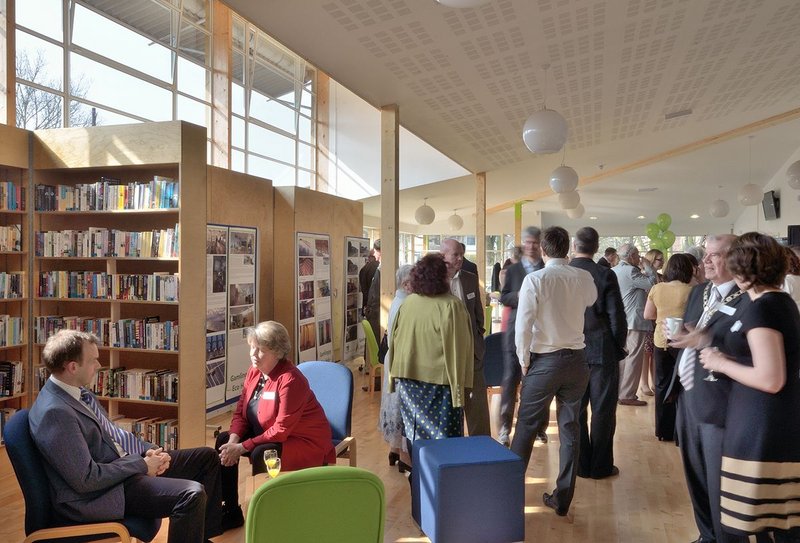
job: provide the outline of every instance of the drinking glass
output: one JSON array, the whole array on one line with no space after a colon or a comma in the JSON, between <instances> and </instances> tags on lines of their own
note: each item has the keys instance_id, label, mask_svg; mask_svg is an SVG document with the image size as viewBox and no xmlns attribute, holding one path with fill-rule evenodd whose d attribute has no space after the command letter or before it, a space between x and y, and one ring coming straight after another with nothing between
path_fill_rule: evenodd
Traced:
<instances>
[{"instance_id":1,"label":"drinking glass","mask_svg":"<svg viewBox=\"0 0 800 543\"><path fill-rule=\"evenodd\" d=\"M276 457L267 459L267 472L270 478L274 479L279 475L281 468L281 461L279 457Z\"/></svg>"},{"instance_id":2,"label":"drinking glass","mask_svg":"<svg viewBox=\"0 0 800 543\"><path fill-rule=\"evenodd\" d=\"M703 379L706 381L710 382L714 382L718 381L718 379L714 374L713 370L708 370L708 375ZM714 350L716 352L720 350L716 347L713 347L713 352Z\"/></svg>"}]
</instances>

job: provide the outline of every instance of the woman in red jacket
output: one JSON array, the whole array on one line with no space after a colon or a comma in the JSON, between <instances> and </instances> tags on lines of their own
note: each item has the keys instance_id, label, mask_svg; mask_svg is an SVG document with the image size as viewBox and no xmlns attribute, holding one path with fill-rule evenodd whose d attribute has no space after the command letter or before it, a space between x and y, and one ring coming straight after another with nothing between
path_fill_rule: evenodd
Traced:
<instances>
[{"instance_id":1,"label":"woman in red jacket","mask_svg":"<svg viewBox=\"0 0 800 543\"><path fill-rule=\"evenodd\" d=\"M277 449L284 471L336 463L330 427L324 412L301 372L286 357L291 349L289 336L285 327L276 321L265 321L247 331L252 366L245 377L244 388L233 416L229 432L223 432L218 436L216 445L222 465L223 524L229 528L243 525L243 517L238 501L238 465L240 456L249 454L252 463L264 467L263 451L270 449Z\"/></svg>"}]
</instances>

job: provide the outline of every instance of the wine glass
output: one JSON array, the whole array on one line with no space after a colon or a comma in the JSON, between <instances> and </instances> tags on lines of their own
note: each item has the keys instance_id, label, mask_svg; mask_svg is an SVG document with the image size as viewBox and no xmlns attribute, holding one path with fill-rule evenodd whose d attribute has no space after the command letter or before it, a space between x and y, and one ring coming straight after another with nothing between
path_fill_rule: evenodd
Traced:
<instances>
[{"instance_id":1,"label":"wine glass","mask_svg":"<svg viewBox=\"0 0 800 543\"><path fill-rule=\"evenodd\" d=\"M710 382L714 382L718 381L718 379L714 374L713 370L708 369L708 374L704 379L704 380ZM716 346L711 349L716 352L720 351L719 350Z\"/></svg>"},{"instance_id":2,"label":"wine glass","mask_svg":"<svg viewBox=\"0 0 800 543\"><path fill-rule=\"evenodd\" d=\"M270 478L274 479L278 476L281 470L281 461L279 457L273 457L268 459L267 464L267 472Z\"/></svg>"}]
</instances>

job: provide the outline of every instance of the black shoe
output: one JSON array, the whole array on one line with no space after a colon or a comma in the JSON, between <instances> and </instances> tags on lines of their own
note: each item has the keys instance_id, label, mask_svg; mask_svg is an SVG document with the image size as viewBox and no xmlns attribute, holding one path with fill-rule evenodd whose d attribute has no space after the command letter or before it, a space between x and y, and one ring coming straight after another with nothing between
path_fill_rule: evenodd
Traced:
<instances>
[{"instance_id":1,"label":"black shoe","mask_svg":"<svg viewBox=\"0 0 800 543\"><path fill-rule=\"evenodd\" d=\"M602 476L592 476L592 478L597 480L620 475L619 474L619 468L616 466L612 466L612 468L609 474Z\"/></svg>"},{"instance_id":2,"label":"black shoe","mask_svg":"<svg viewBox=\"0 0 800 543\"><path fill-rule=\"evenodd\" d=\"M536 438L540 440L543 444L548 442L548 437L546 431L543 430L538 432Z\"/></svg>"},{"instance_id":3,"label":"black shoe","mask_svg":"<svg viewBox=\"0 0 800 543\"><path fill-rule=\"evenodd\" d=\"M566 516L569 510L563 510L559 509L555 502L555 500L552 495L553 494L545 493L544 492L543 497L542 496L544 505L554 510L558 516Z\"/></svg>"},{"instance_id":4,"label":"black shoe","mask_svg":"<svg viewBox=\"0 0 800 543\"><path fill-rule=\"evenodd\" d=\"M401 460L398 460L397 465L398 463L398 470L400 473L404 473L408 472L410 474L412 471L412 467L405 463Z\"/></svg>"},{"instance_id":5,"label":"black shoe","mask_svg":"<svg viewBox=\"0 0 800 543\"><path fill-rule=\"evenodd\" d=\"M398 462L400 458L399 454L394 452L390 452L388 456L389 466L393 466Z\"/></svg>"},{"instance_id":6,"label":"black shoe","mask_svg":"<svg viewBox=\"0 0 800 543\"><path fill-rule=\"evenodd\" d=\"M244 519L241 507L237 505L236 507L227 509L223 511L222 518L220 525L223 532L231 529L238 528L244 525Z\"/></svg>"}]
</instances>

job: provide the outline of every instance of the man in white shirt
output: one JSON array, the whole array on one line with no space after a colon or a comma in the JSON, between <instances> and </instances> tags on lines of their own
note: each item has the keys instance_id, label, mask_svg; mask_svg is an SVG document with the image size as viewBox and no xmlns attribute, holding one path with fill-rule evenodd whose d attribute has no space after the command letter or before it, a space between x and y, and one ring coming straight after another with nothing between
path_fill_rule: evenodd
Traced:
<instances>
[{"instance_id":1,"label":"man in white shirt","mask_svg":"<svg viewBox=\"0 0 800 543\"><path fill-rule=\"evenodd\" d=\"M518 417L511 449L528 464L536 433L549 418L550 405L555 396L559 404L558 417L559 434L561 442L559 474L554 492L542 495L544 503L562 517L568 513L574 492L579 450L579 418L582 399L587 387L589 370L584 353L584 312L596 301L597 291L592 276L586 271L570 266L567 257L570 244L569 234L562 227L550 227L543 232L541 247L545 268L526 276L520 289L515 328L517 352L524 377L520 398Z\"/></svg>"}]
</instances>

